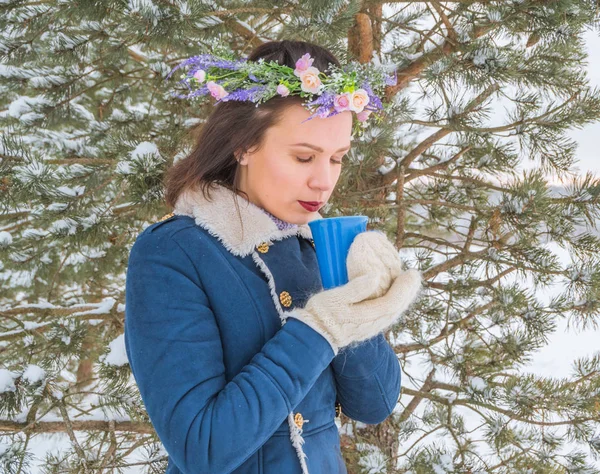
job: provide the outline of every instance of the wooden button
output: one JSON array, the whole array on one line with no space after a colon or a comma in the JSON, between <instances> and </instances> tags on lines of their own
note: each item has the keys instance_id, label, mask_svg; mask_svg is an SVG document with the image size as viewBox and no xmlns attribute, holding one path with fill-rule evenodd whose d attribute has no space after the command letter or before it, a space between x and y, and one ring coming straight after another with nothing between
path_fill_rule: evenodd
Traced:
<instances>
[{"instance_id":1,"label":"wooden button","mask_svg":"<svg viewBox=\"0 0 600 474\"><path fill-rule=\"evenodd\" d=\"M295 424L301 429L302 429L304 423L310 421L308 420L304 420L302 414L300 413L296 413L294 419Z\"/></svg>"},{"instance_id":2,"label":"wooden button","mask_svg":"<svg viewBox=\"0 0 600 474\"><path fill-rule=\"evenodd\" d=\"M310 242L313 247L314 248L315 248L315 244L313 239L310 239Z\"/></svg>"},{"instance_id":3,"label":"wooden button","mask_svg":"<svg viewBox=\"0 0 600 474\"><path fill-rule=\"evenodd\" d=\"M292 298L290 294L286 291L284 291L280 293L280 301L283 306L288 307L292 304Z\"/></svg>"},{"instance_id":4,"label":"wooden button","mask_svg":"<svg viewBox=\"0 0 600 474\"><path fill-rule=\"evenodd\" d=\"M258 251L262 253L267 253L269 249L269 246L267 242L262 242L257 248Z\"/></svg>"}]
</instances>

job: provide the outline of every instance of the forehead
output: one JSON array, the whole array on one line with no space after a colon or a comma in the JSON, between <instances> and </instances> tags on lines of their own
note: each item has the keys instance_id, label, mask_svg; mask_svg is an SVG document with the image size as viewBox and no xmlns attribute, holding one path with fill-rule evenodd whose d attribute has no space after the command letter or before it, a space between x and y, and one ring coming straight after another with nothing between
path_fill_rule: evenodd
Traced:
<instances>
[{"instance_id":1,"label":"forehead","mask_svg":"<svg viewBox=\"0 0 600 474\"><path fill-rule=\"evenodd\" d=\"M301 142L307 142L325 149L331 149L335 150L350 145L350 139L352 131L352 112L345 111L333 116L325 118L314 117L310 120L304 121L312 115L305 107L299 104L294 104L285 108L278 123L269 129L267 134L271 140L281 145L289 145Z\"/></svg>"}]
</instances>

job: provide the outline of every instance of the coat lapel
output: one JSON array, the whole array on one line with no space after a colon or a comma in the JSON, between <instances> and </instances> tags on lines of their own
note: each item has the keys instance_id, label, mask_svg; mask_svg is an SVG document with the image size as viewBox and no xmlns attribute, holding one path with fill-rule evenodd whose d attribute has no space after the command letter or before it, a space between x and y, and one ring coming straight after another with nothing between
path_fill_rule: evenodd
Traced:
<instances>
[{"instance_id":1,"label":"coat lapel","mask_svg":"<svg viewBox=\"0 0 600 474\"><path fill-rule=\"evenodd\" d=\"M205 198L199 186L194 188L189 188L181 193L172 212L177 215L186 215L194 218L197 225L203 227L212 235L221 241L228 251L237 256L244 257L252 253L255 248L262 243L271 243L297 234L306 239L311 239L312 235L309 225L305 224L289 229L279 230L276 224L262 209L223 185L215 184L210 190L210 200ZM314 212L315 219L322 218L320 212ZM239 207L240 219L236 205L236 200Z\"/></svg>"}]
</instances>

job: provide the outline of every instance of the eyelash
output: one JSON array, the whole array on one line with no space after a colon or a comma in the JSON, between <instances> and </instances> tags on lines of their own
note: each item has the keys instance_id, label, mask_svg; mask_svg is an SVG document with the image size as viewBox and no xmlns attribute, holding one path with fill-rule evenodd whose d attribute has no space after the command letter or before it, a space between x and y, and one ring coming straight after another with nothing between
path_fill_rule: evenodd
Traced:
<instances>
[{"instance_id":1,"label":"eyelash","mask_svg":"<svg viewBox=\"0 0 600 474\"><path fill-rule=\"evenodd\" d=\"M298 157L296 157L299 162L304 163L309 163L312 159L314 156L313 154L313 157L308 158L310 159L303 160ZM342 161L338 161L332 160L333 163L338 164L342 164Z\"/></svg>"}]
</instances>

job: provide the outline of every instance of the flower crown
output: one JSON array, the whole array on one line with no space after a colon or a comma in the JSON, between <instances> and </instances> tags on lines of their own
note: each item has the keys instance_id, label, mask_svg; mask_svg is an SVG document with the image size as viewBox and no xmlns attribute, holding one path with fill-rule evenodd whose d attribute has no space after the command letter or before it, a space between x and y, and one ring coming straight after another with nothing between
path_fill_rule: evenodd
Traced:
<instances>
[{"instance_id":1,"label":"flower crown","mask_svg":"<svg viewBox=\"0 0 600 474\"><path fill-rule=\"evenodd\" d=\"M266 62L262 57L255 61L244 59L235 59L209 54L204 54L188 58L173 68L166 78L167 80L178 68L189 67L187 73L181 74L181 81L189 90L189 94L172 94L178 98L192 99L210 94L217 102L234 100L255 102L256 106L275 96L297 95L309 99L302 104L313 114L307 120L317 117L325 118L347 110L355 112L360 127L364 128L369 117L373 112L376 119L381 120L380 112L385 109L378 95L382 95L387 85L395 85L397 81L396 71L392 77L382 67L373 64L363 65L355 62L339 67L333 64L329 65L330 74L325 74L312 65L314 59L308 52L296 61L295 69L272 61ZM354 132L361 133L359 127L355 127Z\"/></svg>"}]
</instances>

